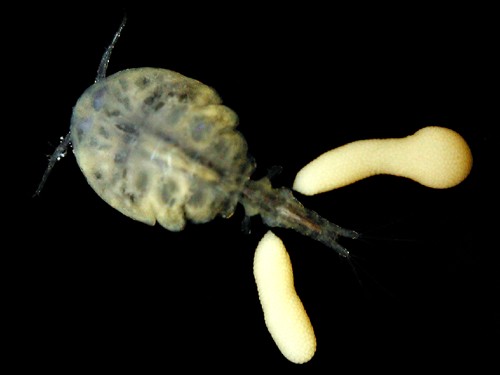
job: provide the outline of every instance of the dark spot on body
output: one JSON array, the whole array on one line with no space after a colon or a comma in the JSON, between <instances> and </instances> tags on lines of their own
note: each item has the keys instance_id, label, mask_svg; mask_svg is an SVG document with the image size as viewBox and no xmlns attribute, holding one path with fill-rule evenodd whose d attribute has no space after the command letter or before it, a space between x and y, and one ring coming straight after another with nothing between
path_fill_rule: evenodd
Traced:
<instances>
[{"instance_id":1,"label":"dark spot on body","mask_svg":"<svg viewBox=\"0 0 500 375\"><path fill-rule=\"evenodd\" d=\"M195 206L199 206L203 205L206 201L206 195L203 190L196 190L191 196L189 199L188 204Z\"/></svg>"},{"instance_id":2,"label":"dark spot on body","mask_svg":"<svg viewBox=\"0 0 500 375\"><path fill-rule=\"evenodd\" d=\"M107 131L104 127L100 126L102 127L99 127L99 134L103 136L105 139L109 139L110 135L108 131L108 129Z\"/></svg>"},{"instance_id":3,"label":"dark spot on body","mask_svg":"<svg viewBox=\"0 0 500 375\"><path fill-rule=\"evenodd\" d=\"M174 206L177 201L176 195L178 191L178 187L176 182L173 180L166 180L161 187L160 193L162 201L166 204L170 206Z\"/></svg>"},{"instance_id":4,"label":"dark spot on body","mask_svg":"<svg viewBox=\"0 0 500 375\"><path fill-rule=\"evenodd\" d=\"M123 79L119 79L118 81L122 90L126 91L128 88L128 81L122 78Z\"/></svg>"},{"instance_id":5,"label":"dark spot on body","mask_svg":"<svg viewBox=\"0 0 500 375\"><path fill-rule=\"evenodd\" d=\"M92 148L98 149L102 146L102 142L101 142L94 136L90 136L90 138L88 140L88 145Z\"/></svg>"},{"instance_id":6,"label":"dark spot on body","mask_svg":"<svg viewBox=\"0 0 500 375\"><path fill-rule=\"evenodd\" d=\"M152 94L145 98L143 102L145 105L150 106L157 103L161 98L162 96L162 91L158 88L156 88L152 93Z\"/></svg>"},{"instance_id":7,"label":"dark spot on body","mask_svg":"<svg viewBox=\"0 0 500 375\"><path fill-rule=\"evenodd\" d=\"M126 134L128 133L124 134L122 139L124 144L131 144L137 141L137 136L133 134Z\"/></svg>"},{"instance_id":8,"label":"dark spot on body","mask_svg":"<svg viewBox=\"0 0 500 375\"><path fill-rule=\"evenodd\" d=\"M136 196L135 194L128 191L127 190L125 183L120 186L120 191L123 197L124 197L129 200L130 203L135 203L136 201Z\"/></svg>"},{"instance_id":9,"label":"dark spot on body","mask_svg":"<svg viewBox=\"0 0 500 375\"><path fill-rule=\"evenodd\" d=\"M179 123L180 118L185 114L186 110L184 105L180 105L176 106L172 106L168 111L164 111L167 113L165 119L165 123L169 126L173 126Z\"/></svg>"},{"instance_id":10,"label":"dark spot on body","mask_svg":"<svg viewBox=\"0 0 500 375\"><path fill-rule=\"evenodd\" d=\"M161 101L157 103L153 108L156 112L157 111L162 108L165 104L165 102Z\"/></svg>"},{"instance_id":11,"label":"dark spot on body","mask_svg":"<svg viewBox=\"0 0 500 375\"><path fill-rule=\"evenodd\" d=\"M189 100L189 96L188 93L177 87L169 87L167 92L166 95L169 100L175 100L175 98L178 102L183 103L187 102Z\"/></svg>"},{"instance_id":12,"label":"dark spot on body","mask_svg":"<svg viewBox=\"0 0 500 375\"><path fill-rule=\"evenodd\" d=\"M144 104L147 105L152 105L155 99L154 96L150 96L145 99L144 100Z\"/></svg>"},{"instance_id":13,"label":"dark spot on body","mask_svg":"<svg viewBox=\"0 0 500 375\"><path fill-rule=\"evenodd\" d=\"M82 138L84 134L84 132L81 128L77 128L76 134L76 138L78 142L81 142Z\"/></svg>"},{"instance_id":14,"label":"dark spot on body","mask_svg":"<svg viewBox=\"0 0 500 375\"><path fill-rule=\"evenodd\" d=\"M97 146L97 149L102 151L106 150L110 150L112 147L111 145L103 143L99 143Z\"/></svg>"},{"instance_id":15,"label":"dark spot on body","mask_svg":"<svg viewBox=\"0 0 500 375\"><path fill-rule=\"evenodd\" d=\"M127 160L128 154L125 150L121 150L116 153L114 157L114 162L119 164L123 163Z\"/></svg>"},{"instance_id":16,"label":"dark spot on body","mask_svg":"<svg viewBox=\"0 0 500 375\"><path fill-rule=\"evenodd\" d=\"M191 135L194 141L198 142L205 139L208 135L210 128L205 122L199 122L195 121L191 126Z\"/></svg>"},{"instance_id":17,"label":"dark spot on body","mask_svg":"<svg viewBox=\"0 0 500 375\"><path fill-rule=\"evenodd\" d=\"M220 138L214 143L213 148L216 154L223 157L227 155L230 149L231 148L226 139L222 138Z\"/></svg>"},{"instance_id":18,"label":"dark spot on body","mask_svg":"<svg viewBox=\"0 0 500 375\"><path fill-rule=\"evenodd\" d=\"M115 126L120 130L128 134L137 136L138 134L139 136L139 130L138 132L137 126L129 123L116 123Z\"/></svg>"},{"instance_id":19,"label":"dark spot on body","mask_svg":"<svg viewBox=\"0 0 500 375\"><path fill-rule=\"evenodd\" d=\"M93 122L91 118L87 118L76 122L76 133L77 139L80 143L81 142L84 136L91 130L93 126Z\"/></svg>"},{"instance_id":20,"label":"dark spot on body","mask_svg":"<svg viewBox=\"0 0 500 375\"><path fill-rule=\"evenodd\" d=\"M107 90L103 87L102 87L95 92L92 103L94 110L99 111L102 107L104 103L104 98L106 91Z\"/></svg>"},{"instance_id":21,"label":"dark spot on body","mask_svg":"<svg viewBox=\"0 0 500 375\"><path fill-rule=\"evenodd\" d=\"M174 144L172 145L178 146L178 144L174 139L173 137L168 134L164 133L158 132L158 137L165 142L169 144Z\"/></svg>"},{"instance_id":22,"label":"dark spot on body","mask_svg":"<svg viewBox=\"0 0 500 375\"><path fill-rule=\"evenodd\" d=\"M139 77L135 82L136 86L141 89L143 89L150 85L150 81L151 83L150 78L142 76L144 77Z\"/></svg>"},{"instance_id":23,"label":"dark spot on body","mask_svg":"<svg viewBox=\"0 0 500 375\"><path fill-rule=\"evenodd\" d=\"M127 91L115 90L114 92L114 96L117 102L122 105L122 106L126 111L130 111L131 110L130 99L128 95L127 96Z\"/></svg>"},{"instance_id":24,"label":"dark spot on body","mask_svg":"<svg viewBox=\"0 0 500 375\"><path fill-rule=\"evenodd\" d=\"M114 109L116 110L106 110L106 115L109 117L116 117L120 115L121 115L121 111Z\"/></svg>"},{"instance_id":25,"label":"dark spot on body","mask_svg":"<svg viewBox=\"0 0 500 375\"><path fill-rule=\"evenodd\" d=\"M94 171L94 177L98 180L102 179L103 176L101 171Z\"/></svg>"},{"instance_id":26,"label":"dark spot on body","mask_svg":"<svg viewBox=\"0 0 500 375\"><path fill-rule=\"evenodd\" d=\"M147 172L141 171L138 175L135 181L135 187L140 191L145 191L147 188L149 184L149 176Z\"/></svg>"}]
</instances>

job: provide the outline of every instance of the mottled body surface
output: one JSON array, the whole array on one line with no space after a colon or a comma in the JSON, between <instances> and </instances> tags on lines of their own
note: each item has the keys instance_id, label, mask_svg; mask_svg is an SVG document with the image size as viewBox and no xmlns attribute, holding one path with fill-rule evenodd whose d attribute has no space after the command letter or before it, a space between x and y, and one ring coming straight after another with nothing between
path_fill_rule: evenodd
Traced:
<instances>
[{"instance_id":1,"label":"mottled body surface","mask_svg":"<svg viewBox=\"0 0 500 375\"><path fill-rule=\"evenodd\" d=\"M121 71L98 82L86 90L75 106L71 122L71 139L79 166L94 190L110 205L129 217L151 225L157 221L166 228L173 231L183 230L187 219L199 223L210 221L219 214L227 218L233 213L244 186L249 179L254 167L247 157L247 144L236 128L238 115L222 104L216 92L204 84L169 70L152 68L140 68Z\"/></svg>"},{"instance_id":2,"label":"mottled body surface","mask_svg":"<svg viewBox=\"0 0 500 375\"><path fill-rule=\"evenodd\" d=\"M346 258L350 253L336 241L339 236L357 239L357 232L344 229L324 219L316 213L303 207L286 188L274 189L267 177L257 181L249 179L256 165L248 158L246 141L235 128L239 119L234 112L221 104L221 100L214 90L198 81L169 70L153 68L138 68L121 71L108 77L99 77L96 83L87 89L77 102L72 115L70 134L78 164L92 188L110 205L127 216L150 225L157 223L172 231L183 230L187 220L197 223L205 223L218 216L231 217L239 201L243 205L247 216L261 215L266 225L293 229L324 243Z\"/></svg>"}]
</instances>

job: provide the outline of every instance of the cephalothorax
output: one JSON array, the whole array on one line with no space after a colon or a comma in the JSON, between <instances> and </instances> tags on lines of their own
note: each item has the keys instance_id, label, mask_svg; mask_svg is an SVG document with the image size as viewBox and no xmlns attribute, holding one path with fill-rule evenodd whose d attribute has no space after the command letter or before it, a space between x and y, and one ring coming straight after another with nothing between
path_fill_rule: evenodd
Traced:
<instances>
[{"instance_id":1,"label":"cephalothorax","mask_svg":"<svg viewBox=\"0 0 500 375\"><path fill-rule=\"evenodd\" d=\"M248 217L260 214L267 226L290 228L320 241L336 250L342 256L348 256L348 251L336 242L339 236L354 238L358 236L356 232L344 229L324 219L314 212L306 209L294 198L290 190L285 188L273 189L267 177L257 181L249 179L255 166L248 156L246 140L236 129L237 115L230 109L221 104L221 100L213 89L195 80L169 70L154 68L138 68L121 71L108 77L105 74L111 52L123 27L124 21L101 62L95 84L88 88L77 102L72 115L70 133L52 157L48 171L71 140L78 163L88 182L101 198L127 216L151 225L157 222L169 230L178 231L183 229L187 220L198 223L208 222L218 215L230 218L238 202L242 203Z\"/></svg>"},{"instance_id":2,"label":"cephalothorax","mask_svg":"<svg viewBox=\"0 0 500 375\"><path fill-rule=\"evenodd\" d=\"M113 207L129 217L152 225L157 221L166 228L173 231L182 230L187 219L199 223L210 221L218 214L228 218L233 212L243 189L253 169L252 163L248 160L245 139L235 130L237 115L222 104L215 91L197 81L168 70L149 68L139 68L122 71L96 83L84 93L75 106L71 122L72 143L78 163L89 183L100 196Z\"/></svg>"}]
</instances>

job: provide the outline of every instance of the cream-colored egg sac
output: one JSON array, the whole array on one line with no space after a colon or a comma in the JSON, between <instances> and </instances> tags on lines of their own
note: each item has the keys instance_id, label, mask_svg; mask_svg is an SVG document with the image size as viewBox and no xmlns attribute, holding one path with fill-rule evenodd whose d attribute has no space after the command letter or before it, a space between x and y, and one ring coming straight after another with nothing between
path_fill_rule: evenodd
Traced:
<instances>
[{"instance_id":1,"label":"cream-colored egg sac","mask_svg":"<svg viewBox=\"0 0 500 375\"><path fill-rule=\"evenodd\" d=\"M297 175L293 187L296 191L306 195L312 195L342 187L371 176L379 174L389 174L409 178L425 186L433 188L450 188L462 182L468 175L472 166L472 154L469 147L463 138L454 131L443 127L431 126L418 130L415 134L402 138L360 140L347 144L324 153L300 170Z\"/></svg>"},{"instance_id":2,"label":"cream-colored egg sac","mask_svg":"<svg viewBox=\"0 0 500 375\"><path fill-rule=\"evenodd\" d=\"M283 243L276 235L269 230L259 243L254 258L254 274L264 315L265 323L271 335L282 354L290 361L299 364L309 361L314 355L316 348L316 338L309 318L300 299L295 290L291 260Z\"/></svg>"}]
</instances>

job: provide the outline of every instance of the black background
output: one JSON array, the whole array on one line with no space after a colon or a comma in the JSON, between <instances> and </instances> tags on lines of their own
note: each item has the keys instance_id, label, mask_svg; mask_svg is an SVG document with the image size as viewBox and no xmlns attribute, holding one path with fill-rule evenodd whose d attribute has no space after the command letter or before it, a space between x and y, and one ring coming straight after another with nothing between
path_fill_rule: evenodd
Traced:
<instances>
[{"instance_id":1,"label":"black background","mask_svg":"<svg viewBox=\"0 0 500 375\"><path fill-rule=\"evenodd\" d=\"M72 372L80 368L133 369L146 374L150 366L167 371L175 368L236 369L330 370L363 368L401 370L485 364L493 359L494 341L498 336L498 271L493 257L498 250L491 221L498 223L489 191L493 150L492 128L498 125L497 107L498 85L494 83L494 28L488 9L450 7L366 8L316 7L305 4L277 9L251 3L203 8L196 5L159 7L143 4L125 8L129 21L113 54L108 73L132 67L150 66L172 69L217 89L225 104L239 113L240 127L258 164L256 175L264 175L273 164L283 166L283 173L274 180L275 185L291 186L296 172L319 154L352 141L369 138L404 137L427 125L439 125L459 131L471 146L475 166L465 182L449 190L431 190L412 181L390 176L377 176L322 195L298 198L306 205L337 224L366 233L367 240L344 241L354 258L350 265L330 249L288 230L275 230L286 245L294 265L295 284L315 329L319 349L311 362L301 366L290 364L279 352L266 330L252 274L253 253L266 228L256 218L249 236L239 230L244 214L240 206L232 219L189 226L179 234L138 223L118 213L101 200L87 184L71 153L55 167L40 197L31 198L46 165L46 158L68 129L72 108L83 91L93 82L100 58L122 19L122 8L40 6L7 14L20 22L4 35L20 33L5 61L13 66L10 110L17 113L11 145L12 179L4 182L21 196L22 208L10 215L6 233L15 240L5 246L6 287L14 317L9 324L16 331L11 347L21 356L18 365Z\"/></svg>"}]
</instances>

